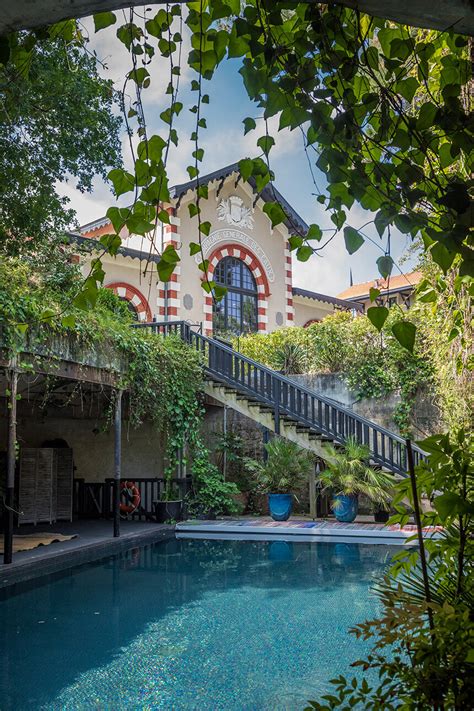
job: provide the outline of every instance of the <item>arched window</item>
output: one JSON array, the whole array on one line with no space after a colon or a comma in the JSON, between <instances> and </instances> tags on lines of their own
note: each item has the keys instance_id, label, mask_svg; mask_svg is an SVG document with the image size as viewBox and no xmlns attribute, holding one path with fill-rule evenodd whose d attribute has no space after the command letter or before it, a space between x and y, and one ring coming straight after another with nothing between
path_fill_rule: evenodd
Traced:
<instances>
[{"instance_id":1,"label":"arched window","mask_svg":"<svg viewBox=\"0 0 474 711\"><path fill-rule=\"evenodd\" d=\"M134 319L138 321L140 319L139 318L136 306L129 300L124 297L121 296L117 297L126 304L130 313L131 313Z\"/></svg>"},{"instance_id":2,"label":"arched window","mask_svg":"<svg viewBox=\"0 0 474 711\"><path fill-rule=\"evenodd\" d=\"M227 292L223 299L213 305L213 329L215 333L233 332L237 334L257 331L257 322L258 307L256 282L250 270L242 260L229 256L223 258L216 266L212 279L219 285L227 287Z\"/></svg>"}]
</instances>

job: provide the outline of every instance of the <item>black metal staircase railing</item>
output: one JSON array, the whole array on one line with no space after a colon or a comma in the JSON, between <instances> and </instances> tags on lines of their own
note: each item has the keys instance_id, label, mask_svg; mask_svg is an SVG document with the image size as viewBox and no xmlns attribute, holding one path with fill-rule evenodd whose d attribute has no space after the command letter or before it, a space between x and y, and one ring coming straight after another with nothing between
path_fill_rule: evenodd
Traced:
<instances>
[{"instance_id":1,"label":"black metal staircase railing","mask_svg":"<svg viewBox=\"0 0 474 711\"><path fill-rule=\"evenodd\" d=\"M207 375L214 381L229 387L268 408L273 412L275 432L279 434L281 418L289 418L309 431L341 445L351 436L369 447L373 463L405 477L407 472L407 453L405 440L398 435L359 415L340 404L300 385L289 378L251 359L216 340L193 330L192 325L185 321L138 323L134 327L146 328L154 333L164 335L175 333L202 355ZM418 464L425 456L422 450L413 445L414 463Z\"/></svg>"}]
</instances>

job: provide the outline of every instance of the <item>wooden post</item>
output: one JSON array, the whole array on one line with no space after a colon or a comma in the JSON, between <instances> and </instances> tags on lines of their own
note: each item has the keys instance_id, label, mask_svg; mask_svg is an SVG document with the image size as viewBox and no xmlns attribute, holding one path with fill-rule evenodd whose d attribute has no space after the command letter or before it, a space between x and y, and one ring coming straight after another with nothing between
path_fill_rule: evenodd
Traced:
<instances>
[{"instance_id":1,"label":"wooden post","mask_svg":"<svg viewBox=\"0 0 474 711\"><path fill-rule=\"evenodd\" d=\"M114 471L113 494L113 533L114 537L120 537L120 497L121 475L121 439L122 417L122 390L117 390L116 395L114 425L114 434L115 438L114 445Z\"/></svg>"},{"instance_id":2,"label":"wooden post","mask_svg":"<svg viewBox=\"0 0 474 711\"><path fill-rule=\"evenodd\" d=\"M9 393L8 402L8 431L7 454L7 468L6 487L4 505L4 556L3 560L4 564L12 564L13 542L13 514L15 479L16 455L17 425L17 396L18 374L15 367L16 363L12 362L13 367L8 372Z\"/></svg>"},{"instance_id":3,"label":"wooden post","mask_svg":"<svg viewBox=\"0 0 474 711\"><path fill-rule=\"evenodd\" d=\"M276 378L274 381L275 385L274 392L274 431L276 435L280 435L280 405L281 385L280 380Z\"/></svg>"},{"instance_id":4,"label":"wooden post","mask_svg":"<svg viewBox=\"0 0 474 711\"><path fill-rule=\"evenodd\" d=\"M432 633L434 629L433 612L430 606L431 602L431 596L426 557L423 535L420 507L419 503L414 462L411 439L406 439L406 446L409 472L412 491L414 515L416 524L422 575L426 602L428 606L427 610L430 629Z\"/></svg>"},{"instance_id":5,"label":"wooden post","mask_svg":"<svg viewBox=\"0 0 474 711\"><path fill-rule=\"evenodd\" d=\"M310 515L314 521L317 517L317 508L316 485L316 472L317 464L316 462L309 476L309 493Z\"/></svg>"}]
</instances>

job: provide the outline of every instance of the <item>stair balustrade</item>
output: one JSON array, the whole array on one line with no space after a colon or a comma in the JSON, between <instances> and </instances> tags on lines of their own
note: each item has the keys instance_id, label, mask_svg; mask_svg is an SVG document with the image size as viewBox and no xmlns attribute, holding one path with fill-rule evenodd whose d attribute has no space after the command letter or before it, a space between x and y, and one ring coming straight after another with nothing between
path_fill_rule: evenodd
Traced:
<instances>
[{"instance_id":1,"label":"stair balustrade","mask_svg":"<svg viewBox=\"0 0 474 711\"><path fill-rule=\"evenodd\" d=\"M372 463L401 476L407 475L407 454L406 441L400 436L361 416L339 403L299 384L287 377L240 353L232 348L195 330L193 325L185 321L134 323L135 328L142 328L163 336L175 334L200 353L203 360L206 376L214 382L231 389L251 402L255 402L273 413L275 433L279 434L282 417L325 441L342 445L349 437L353 437L359 442L368 446ZM426 456L421 449L412 444L415 466Z\"/></svg>"}]
</instances>

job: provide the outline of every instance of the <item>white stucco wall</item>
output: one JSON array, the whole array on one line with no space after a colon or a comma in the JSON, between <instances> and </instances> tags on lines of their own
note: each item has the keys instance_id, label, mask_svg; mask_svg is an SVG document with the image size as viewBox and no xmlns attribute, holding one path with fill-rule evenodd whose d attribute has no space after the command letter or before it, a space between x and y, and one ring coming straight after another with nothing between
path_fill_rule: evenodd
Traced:
<instances>
[{"instance_id":1,"label":"white stucco wall","mask_svg":"<svg viewBox=\"0 0 474 711\"><path fill-rule=\"evenodd\" d=\"M59 438L64 439L73 450L74 464L76 468L74 474L75 478L82 478L89 482L99 482L114 476L114 436L113 429L107 432L97 431L96 419L61 418L46 416L36 418L18 417L18 442L20 447L39 447L44 441ZM145 423L138 429L128 429L124 422L122 445L122 478L145 477L159 477L163 475L162 453L163 449L160 436L150 423ZM6 441L6 421L3 417L0 421L0 431L2 435L2 441Z\"/></svg>"},{"instance_id":2,"label":"white stucco wall","mask_svg":"<svg viewBox=\"0 0 474 711\"><path fill-rule=\"evenodd\" d=\"M334 313L334 307L330 304L325 303L308 299L302 299L299 297L295 297L293 302L294 308L294 326L305 326L308 321L313 320L321 320L330 314Z\"/></svg>"}]
</instances>

